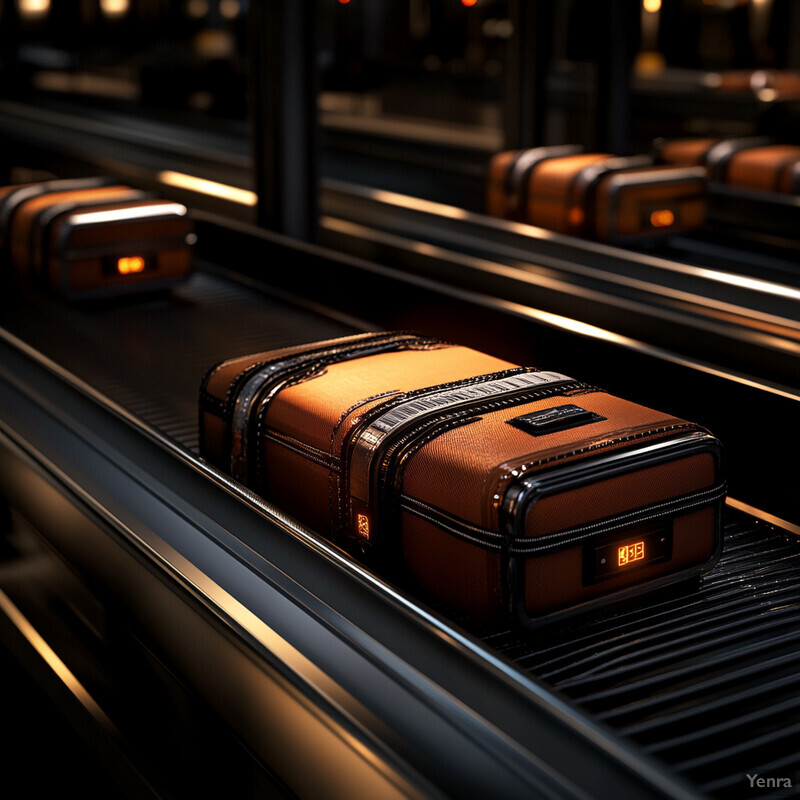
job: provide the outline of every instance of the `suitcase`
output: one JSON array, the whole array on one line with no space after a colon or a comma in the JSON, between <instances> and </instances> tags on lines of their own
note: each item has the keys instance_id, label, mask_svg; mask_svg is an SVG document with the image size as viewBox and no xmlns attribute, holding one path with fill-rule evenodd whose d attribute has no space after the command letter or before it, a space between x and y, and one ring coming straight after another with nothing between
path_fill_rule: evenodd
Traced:
<instances>
[{"instance_id":1,"label":"suitcase","mask_svg":"<svg viewBox=\"0 0 800 800\"><path fill-rule=\"evenodd\" d=\"M691 230L703 224L706 212L705 189L705 173L700 167L653 166L651 157L641 156L624 158L602 153L580 153L576 147L565 146L506 152L496 155L490 164L487 200L487 210L493 215L524 222L562 233L612 242L620 242Z\"/></svg>"},{"instance_id":2,"label":"suitcase","mask_svg":"<svg viewBox=\"0 0 800 800\"><path fill-rule=\"evenodd\" d=\"M487 212L492 216L524 222L530 174L536 166L546 160L580 153L580 146L566 145L565 146L543 147L526 150L506 151L497 154L491 159L489 167L487 199Z\"/></svg>"},{"instance_id":3,"label":"suitcase","mask_svg":"<svg viewBox=\"0 0 800 800\"><path fill-rule=\"evenodd\" d=\"M61 295L70 300L82 300L124 293L165 289L187 278L191 271L191 244L193 237L185 206L152 197L143 192L102 179L88 179L84 181L56 181L19 188L0 198L0 228L8 259L14 271L26 282Z\"/></svg>"},{"instance_id":4,"label":"suitcase","mask_svg":"<svg viewBox=\"0 0 800 800\"><path fill-rule=\"evenodd\" d=\"M793 194L800 192L800 146L784 144L777 144L765 137L747 137L727 140L697 139L666 141L656 144L660 159L669 163L702 164L708 167L710 180L741 188L763 191Z\"/></svg>"},{"instance_id":5,"label":"suitcase","mask_svg":"<svg viewBox=\"0 0 800 800\"><path fill-rule=\"evenodd\" d=\"M636 596L647 590L698 577L713 566L721 549L721 509L725 492L720 442L697 425L613 396L560 373L524 368L471 349L405 333L373 333L231 359L209 369L200 386L200 436L202 457L315 530L392 572L398 570L430 596L481 619L499 620L509 616L531 627L561 619L580 609Z\"/></svg>"},{"instance_id":6,"label":"suitcase","mask_svg":"<svg viewBox=\"0 0 800 800\"><path fill-rule=\"evenodd\" d=\"M768 91L768 101L791 99L800 96L800 73L787 70L763 69L756 70L732 70L710 75L710 88L720 92L749 92L758 94L766 90Z\"/></svg>"},{"instance_id":7,"label":"suitcase","mask_svg":"<svg viewBox=\"0 0 800 800\"><path fill-rule=\"evenodd\" d=\"M617 157L595 153L556 158L542 163L531 172L528 190L527 218L530 223L564 233L613 242L620 242L695 229L705 222L705 171L697 167L652 166L650 157Z\"/></svg>"},{"instance_id":8,"label":"suitcase","mask_svg":"<svg viewBox=\"0 0 800 800\"><path fill-rule=\"evenodd\" d=\"M0 187L0 247L7 248L8 235L15 215L26 202L33 199L49 193L90 190L110 186L115 183L106 177L91 177L89 178L53 180L4 187Z\"/></svg>"},{"instance_id":9,"label":"suitcase","mask_svg":"<svg viewBox=\"0 0 800 800\"><path fill-rule=\"evenodd\" d=\"M690 138L672 140L658 139L653 143L656 159L664 164L694 166L705 166L707 154L712 147L723 140L717 138Z\"/></svg>"},{"instance_id":10,"label":"suitcase","mask_svg":"<svg viewBox=\"0 0 800 800\"><path fill-rule=\"evenodd\" d=\"M744 146L737 149L729 148L723 150L718 146L709 153L709 167L714 178L736 187L763 191L793 194L798 192L798 182L800 159L800 147L792 145L773 144L764 146Z\"/></svg>"}]
</instances>

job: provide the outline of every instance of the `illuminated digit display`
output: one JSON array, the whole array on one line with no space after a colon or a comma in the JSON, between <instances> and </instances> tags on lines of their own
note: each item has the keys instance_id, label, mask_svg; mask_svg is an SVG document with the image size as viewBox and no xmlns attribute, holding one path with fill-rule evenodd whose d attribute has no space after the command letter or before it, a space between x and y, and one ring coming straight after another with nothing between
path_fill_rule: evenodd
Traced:
<instances>
[{"instance_id":1,"label":"illuminated digit display","mask_svg":"<svg viewBox=\"0 0 800 800\"><path fill-rule=\"evenodd\" d=\"M650 220L652 227L667 227L672 226L675 222L675 215L670 209L662 209L651 212Z\"/></svg>"},{"instance_id":2,"label":"illuminated digit display","mask_svg":"<svg viewBox=\"0 0 800 800\"><path fill-rule=\"evenodd\" d=\"M606 541L596 545L588 543L584 546L583 561L583 582L587 585L616 577L629 576L633 577L638 570L672 558L672 521L653 523L647 526L639 526L640 530L630 531L626 537L620 537L615 541ZM631 540L633 534L640 538Z\"/></svg>"},{"instance_id":3,"label":"illuminated digit display","mask_svg":"<svg viewBox=\"0 0 800 800\"><path fill-rule=\"evenodd\" d=\"M145 259L140 256L120 257L117 262L117 272L121 275L140 273L144 271L145 267Z\"/></svg>"},{"instance_id":4,"label":"illuminated digit display","mask_svg":"<svg viewBox=\"0 0 800 800\"><path fill-rule=\"evenodd\" d=\"M357 516L357 528L359 536L367 540L370 540L370 529L369 520L366 515L359 513Z\"/></svg>"},{"instance_id":5,"label":"illuminated digit display","mask_svg":"<svg viewBox=\"0 0 800 800\"><path fill-rule=\"evenodd\" d=\"M644 541L639 541L634 543L622 546L618 548L618 566L623 566L644 559L645 555L645 545Z\"/></svg>"}]
</instances>

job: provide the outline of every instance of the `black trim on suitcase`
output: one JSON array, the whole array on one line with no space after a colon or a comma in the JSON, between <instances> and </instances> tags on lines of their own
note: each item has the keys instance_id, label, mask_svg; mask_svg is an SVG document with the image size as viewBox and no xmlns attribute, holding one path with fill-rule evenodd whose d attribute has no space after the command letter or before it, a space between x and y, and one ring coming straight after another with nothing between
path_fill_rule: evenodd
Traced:
<instances>
[{"instance_id":1,"label":"black trim on suitcase","mask_svg":"<svg viewBox=\"0 0 800 800\"><path fill-rule=\"evenodd\" d=\"M796 173L798 163L800 160L800 152L787 156L782 160L775 171L773 191L780 193L793 193L795 179L792 173ZM789 178L790 188L787 192L782 189L782 184L785 176Z\"/></svg>"},{"instance_id":2,"label":"black trim on suitcase","mask_svg":"<svg viewBox=\"0 0 800 800\"><path fill-rule=\"evenodd\" d=\"M352 430L342 449L342 492L338 527L349 540L357 542L365 552L387 547L385 542L392 542L389 520L399 505L403 471L410 457L425 444L450 429L476 420L481 414L573 391L585 391L589 386L565 376L523 368L512 369L472 378L397 396L375 408ZM483 397L459 399L443 408L435 404L426 409L423 404L433 396L492 382L498 384L493 394ZM399 423L379 440L371 441L368 431L381 418L389 415L400 406L413 404L419 398L420 407L418 413ZM369 461L359 469L361 476L354 486L354 456L361 437L367 438ZM556 375L550 384L543 376L539 390L535 386L517 387L512 384L514 377ZM375 535L367 539L359 535L356 522L359 515L368 517Z\"/></svg>"},{"instance_id":3,"label":"black trim on suitcase","mask_svg":"<svg viewBox=\"0 0 800 800\"><path fill-rule=\"evenodd\" d=\"M11 192L0 201L0 247L6 247L9 232L14 215L27 200L47 194L70 191L76 191L113 185L117 182L108 177L92 177L94 178L68 179L49 181L22 186Z\"/></svg>"},{"instance_id":4,"label":"black trim on suitcase","mask_svg":"<svg viewBox=\"0 0 800 800\"><path fill-rule=\"evenodd\" d=\"M276 395L288 385L305 379L332 364L376 354L441 343L436 340L409 334L377 334L361 338L347 346L329 345L263 363L248 369L247 376L238 381L238 387L228 409L227 427L230 438L228 452L230 474L242 483L263 490L266 477L262 465L261 449L258 445L269 405ZM255 445L255 461L249 453L249 441Z\"/></svg>"},{"instance_id":5,"label":"black trim on suitcase","mask_svg":"<svg viewBox=\"0 0 800 800\"><path fill-rule=\"evenodd\" d=\"M569 232L581 235L594 234L596 214L596 195L599 183L612 174L628 170L645 168L653 166L653 159L649 156L636 156L634 157L611 157L607 159L589 164L578 172L571 182L568 195L568 212L567 223L573 229ZM583 210L583 218L580 225L572 226L569 220L569 208L578 207Z\"/></svg>"},{"instance_id":6,"label":"black trim on suitcase","mask_svg":"<svg viewBox=\"0 0 800 800\"><path fill-rule=\"evenodd\" d=\"M60 230L57 249L59 253L61 293L67 300L87 299L112 295L131 290L127 284L113 284L89 290L71 291L69 284L70 257L75 251L68 250L67 245L70 234L80 223L76 220L85 212L81 208L67 219ZM189 248L188 238L191 233L187 207L182 204L170 201L154 201L152 207L164 210L144 217L132 217L129 221L133 224L143 221L154 222L175 219L186 219L187 232L182 237L176 237L175 241L180 241L180 247ZM182 282L188 277L188 273L180 276L151 276L146 283L135 284L138 291L155 291L164 289ZM93 254L85 257L92 257L95 253L115 255L113 244L106 247L86 250ZM111 219L95 224L97 228L120 223L119 219ZM108 213L120 213L126 210L123 206ZM130 208L140 210L135 201L131 201ZM145 243L141 242L124 242L126 248L130 245ZM153 239L147 239L148 247L153 248ZM115 244L122 251L122 241ZM103 213L99 212L85 211L86 214ZM182 214L174 209L183 209ZM165 240L172 244L172 238ZM109 204L116 205L112 200Z\"/></svg>"},{"instance_id":7,"label":"black trim on suitcase","mask_svg":"<svg viewBox=\"0 0 800 800\"><path fill-rule=\"evenodd\" d=\"M774 143L774 140L768 137L744 137L740 138L723 140L709 148L706 154L706 166L710 180L726 183L727 168L733 156L744 150L767 146Z\"/></svg>"},{"instance_id":8,"label":"black trim on suitcase","mask_svg":"<svg viewBox=\"0 0 800 800\"><path fill-rule=\"evenodd\" d=\"M226 471L229 467L231 437L230 426L233 404L241 386L254 372L270 363L314 353L322 353L334 347L381 339L391 339L401 336L413 336L413 334L381 331L375 331L343 337L323 342L316 342L292 348L288 354L272 359L257 358L258 353L250 357L257 359L248 361L246 357L227 359L212 366L206 371L201 380L199 394L199 433L201 450L205 443L204 415L207 413L220 419L225 423L225 440L223 444L223 462L215 465ZM208 385L212 377L229 364L244 360L246 365L228 382L224 398L219 398L209 393Z\"/></svg>"},{"instance_id":9,"label":"black trim on suitcase","mask_svg":"<svg viewBox=\"0 0 800 800\"><path fill-rule=\"evenodd\" d=\"M529 197L530 181L532 173L543 162L582 153L582 147L578 145L563 145L561 146L550 146L521 151L509 167L506 180L506 196L512 205L511 212L526 218Z\"/></svg>"},{"instance_id":10,"label":"black trim on suitcase","mask_svg":"<svg viewBox=\"0 0 800 800\"><path fill-rule=\"evenodd\" d=\"M710 453L714 459L716 477L723 475L723 454L720 442L708 432L696 431L691 433L583 460L565 467L525 476L515 481L505 493L502 503L502 523L508 542L508 563L509 609L513 618L527 627L536 627L573 616L587 604L597 608L648 591L699 577L711 569L720 557L722 548L722 506L727 484L719 480L711 486L684 496L687 512L709 505L715 509L714 535L711 556L704 563L637 585L603 595L563 610L544 614L538 617L530 615L525 606L525 580L524 563L528 556L535 553L536 544L528 544L532 537L525 537L525 521L533 505L544 497L588 485L598 479L605 479L701 453ZM552 534L555 549L571 546L559 538L569 534L569 530ZM682 513L684 508L677 504L662 516L674 517ZM646 520L637 518L632 524Z\"/></svg>"},{"instance_id":11,"label":"black trim on suitcase","mask_svg":"<svg viewBox=\"0 0 800 800\"><path fill-rule=\"evenodd\" d=\"M701 190L693 194L686 194L679 198L672 198L665 202L674 207L678 203L705 198L706 173L704 167L676 167L660 167L664 172L671 171L670 175L658 181L659 185L668 185L674 183L697 181ZM640 175L634 176L615 175L614 178L622 178L622 183L614 183L613 179L608 192L608 227L606 233L609 240L623 238L628 240L633 239L637 236L649 236L653 231L643 231L639 234L631 235L622 235L615 233L612 227L613 221L617 219L620 193L626 187L624 183L625 177L629 177L628 186L637 182L647 183L646 177L641 179ZM639 182L635 178L640 176ZM670 227L670 232L674 229Z\"/></svg>"}]
</instances>

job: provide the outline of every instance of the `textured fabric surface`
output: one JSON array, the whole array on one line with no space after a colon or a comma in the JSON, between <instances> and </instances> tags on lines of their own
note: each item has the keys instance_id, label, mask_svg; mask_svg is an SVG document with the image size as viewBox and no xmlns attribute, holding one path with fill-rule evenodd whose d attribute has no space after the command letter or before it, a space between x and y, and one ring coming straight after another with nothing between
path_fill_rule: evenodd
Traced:
<instances>
[{"instance_id":1,"label":"textured fabric surface","mask_svg":"<svg viewBox=\"0 0 800 800\"><path fill-rule=\"evenodd\" d=\"M497 527L495 495L505 489L502 481L513 469L536 462L557 459L577 449L650 430L682 424L682 420L602 392L596 392L572 397L556 396L492 412L469 424L446 432L424 446L409 462L404 473L403 489L405 493L443 509L454 515L486 527ZM542 436L534 436L507 423L519 415L571 402L606 419Z\"/></svg>"},{"instance_id":2,"label":"textured fabric surface","mask_svg":"<svg viewBox=\"0 0 800 800\"><path fill-rule=\"evenodd\" d=\"M330 365L318 376L284 389L272 403L268 415L268 422L270 426L321 449L330 449L331 434L343 413L364 399L390 391L408 391L502 370L515 366L507 362L465 347L454 346L430 350L406 350L378 354Z\"/></svg>"}]
</instances>

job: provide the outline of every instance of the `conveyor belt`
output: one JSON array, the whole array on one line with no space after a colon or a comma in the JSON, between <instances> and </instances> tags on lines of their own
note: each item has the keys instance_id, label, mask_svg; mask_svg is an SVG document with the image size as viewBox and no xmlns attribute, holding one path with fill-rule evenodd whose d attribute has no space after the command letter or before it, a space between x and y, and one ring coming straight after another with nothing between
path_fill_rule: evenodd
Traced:
<instances>
[{"instance_id":1,"label":"conveyor belt","mask_svg":"<svg viewBox=\"0 0 800 800\"><path fill-rule=\"evenodd\" d=\"M632 609L586 616L568 628L528 636L509 631L483 630L458 616L452 619L482 637L484 642L689 778L713 796L734 796L747 786L745 774L794 775L800 766L796 743L800 720L800 542L794 537L736 512L728 511L724 558L699 591L651 598ZM75 309L45 298L28 298L4 313L4 325L13 333L191 451L196 449L196 391L203 372L214 362L233 355L347 334L359 323L284 298L272 297L204 271L169 295L112 306Z\"/></svg>"},{"instance_id":2,"label":"conveyor belt","mask_svg":"<svg viewBox=\"0 0 800 800\"><path fill-rule=\"evenodd\" d=\"M745 773L776 777L797 776L800 766L797 738L800 720L800 539L728 510L723 559L705 581L701 591L655 600L620 613L587 616L570 628L522 639L509 632L490 634L484 640L537 677L549 683L599 719L636 741L649 753L665 761L716 798L741 796L748 784Z\"/></svg>"},{"instance_id":3,"label":"conveyor belt","mask_svg":"<svg viewBox=\"0 0 800 800\"><path fill-rule=\"evenodd\" d=\"M214 363L231 357L351 334L359 321L343 320L322 310L270 296L206 273L196 273L189 282L170 293L124 303L107 303L85 307L80 313L58 301L38 296L25 299L4 314L4 327L126 409L192 451L197 451L197 394L202 376Z\"/></svg>"}]
</instances>

